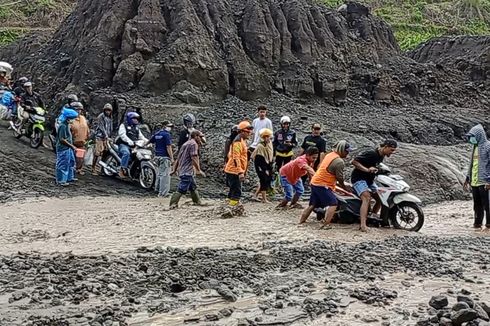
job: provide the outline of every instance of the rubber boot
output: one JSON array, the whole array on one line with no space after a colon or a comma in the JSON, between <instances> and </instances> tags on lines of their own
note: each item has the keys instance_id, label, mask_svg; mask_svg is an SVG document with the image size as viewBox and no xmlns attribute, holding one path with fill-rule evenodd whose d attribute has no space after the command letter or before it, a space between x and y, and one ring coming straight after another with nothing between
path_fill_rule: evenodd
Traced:
<instances>
[{"instance_id":1,"label":"rubber boot","mask_svg":"<svg viewBox=\"0 0 490 326\"><path fill-rule=\"evenodd\" d=\"M195 191L191 191L190 194L192 200L194 204L198 205L202 205L202 203L200 197L200 196L197 190L193 190Z\"/></svg>"},{"instance_id":2,"label":"rubber boot","mask_svg":"<svg viewBox=\"0 0 490 326\"><path fill-rule=\"evenodd\" d=\"M182 194L178 192L176 192L172 194L170 201L170 209L174 209L178 207L178 205L179 201L182 196Z\"/></svg>"}]
</instances>

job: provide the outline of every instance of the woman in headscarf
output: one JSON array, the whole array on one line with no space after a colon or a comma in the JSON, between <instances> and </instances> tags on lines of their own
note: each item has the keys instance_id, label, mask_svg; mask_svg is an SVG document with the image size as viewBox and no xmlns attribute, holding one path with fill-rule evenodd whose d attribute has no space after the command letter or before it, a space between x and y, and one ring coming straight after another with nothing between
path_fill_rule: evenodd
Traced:
<instances>
[{"instance_id":1,"label":"woman in headscarf","mask_svg":"<svg viewBox=\"0 0 490 326\"><path fill-rule=\"evenodd\" d=\"M83 105L79 102L75 102L70 105L74 109L78 112L78 116L73 122L70 127L73 138L73 143L76 148L80 150L85 150L85 144L89 137L90 131L87 120L83 114ZM84 175L83 169L84 157L78 156L76 158L76 172L81 175Z\"/></svg>"},{"instance_id":2,"label":"woman in headscarf","mask_svg":"<svg viewBox=\"0 0 490 326\"><path fill-rule=\"evenodd\" d=\"M267 198L267 191L270 187L273 175L273 160L274 156L272 143L271 138L273 134L272 130L265 128L259 130L260 140L256 148L250 157L253 159L256 171L259 178L259 185L255 193L256 198L261 194L261 201L265 203L269 202Z\"/></svg>"}]
</instances>

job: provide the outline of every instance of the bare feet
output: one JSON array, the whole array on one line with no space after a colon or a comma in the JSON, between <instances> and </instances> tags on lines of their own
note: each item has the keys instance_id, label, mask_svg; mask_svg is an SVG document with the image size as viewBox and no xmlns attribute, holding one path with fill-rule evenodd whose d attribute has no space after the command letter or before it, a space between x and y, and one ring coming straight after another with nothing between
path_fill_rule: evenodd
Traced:
<instances>
[{"instance_id":1,"label":"bare feet","mask_svg":"<svg viewBox=\"0 0 490 326\"><path fill-rule=\"evenodd\" d=\"M368 227L366 226L361 226L360 229L361 232L368 232Z\"/></svg>"},{"instance_id":2,"label":"bare feet","mask_svg":"<svg viewBox=\"0 0 490 326\"><path fill-rule=\"evenodd\" d=\"M305 208L301 205L302 204L296 203L292 205L288 208L293 209L301 209Z\"/></svg>"}]
</instances>

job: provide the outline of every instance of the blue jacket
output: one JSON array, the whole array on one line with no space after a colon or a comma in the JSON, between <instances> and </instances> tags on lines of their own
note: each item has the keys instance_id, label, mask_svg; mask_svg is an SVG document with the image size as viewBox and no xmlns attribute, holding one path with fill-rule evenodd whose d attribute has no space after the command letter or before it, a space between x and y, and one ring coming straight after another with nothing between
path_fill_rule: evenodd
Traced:
<instances>
[{"instance_id":1,"label":"blue jacket","mask_svg":"<svg viewBox=\"0 0 490 326\"><path fill-rule=\"evenodd\" d=\"M15 98L13 93L9 91L5 91L5 92L1 98L0 99L0 104L12 110L15 104L14 98Z\"/></svg>"},{"instance_id":2,"label":"blue jacket","mask_svg":"<svg viewBox=\"0 0 490 326\"><path fill-rule=\"evenodd\" d=\"M485 130L481 124L478 124L471 129L468 134L474 136L478 143L478 167L479 167L478 171L479 181L490 185L490 141L488 141ZM471 161L469 170L468 175L471 175Z\"/></svg>"}]
</instances>

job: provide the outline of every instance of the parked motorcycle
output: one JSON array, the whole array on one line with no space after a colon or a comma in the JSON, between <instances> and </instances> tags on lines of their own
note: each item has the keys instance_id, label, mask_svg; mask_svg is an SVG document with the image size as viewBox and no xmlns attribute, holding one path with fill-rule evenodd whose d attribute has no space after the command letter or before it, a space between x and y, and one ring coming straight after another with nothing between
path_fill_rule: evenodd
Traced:
<instances>
[{"instance_id":1,"label":"parked motorcycle","mask_svg":"<svg viewBox=\"0 0 490 326\"><path fill-rule=\"evenodd\" d=\"M45 110L40 107L29 108L27 107L25 108L18 104L17 109L17 114L10 122L11 129L13 130L14 137L19 138L24 136L30 139L30 146L33 148L38 148L43 142L45 127Z\"/></svg>"},{"instance_id":2,"label":"parked motorcycle","mask_svg":"<svg viewBox=\"0 0 490 326\"><path fill-rule=\"evenodd\" d=\"M419 231L422 227L424 223L424 214L420 206L421 200L412 194L409 194L410 186L404 181L402 176L391 173L389 167L384 164L380 164L378 170L375 181L379 187L378 192L382 205L380 218L369 216L367 222L369 226L392 226L397 229L402 229L410 231ZM358 223L360 219L360 210L362 202L358 196L339 188L335 193L338 200L338 205L334 221L335 222L347 224ZM325 209L321 208L315 210L318 220L322 220L325 216Z\"/></svg>"},{"instance_id":3,"label":"parked motorcycle","mask_svg":"<svg viewBox=\"0 0 490 326\"><path fill-rule=\"evenodd\" d=\"M151 161L153 155L151 150L144 146L141 141L137 141L134 148L132 150L130 164L128 168L128 176L132 181L137 181L142 188L147 189L152 189L156 179L156 169ZM102 171L105 176L117 176L120 169L121 163L121 158L118 153L118 146L114 142L110 142L108 152L102 160L100 160L98 164L102 167Z\"/></svg>"}]
</instances>

